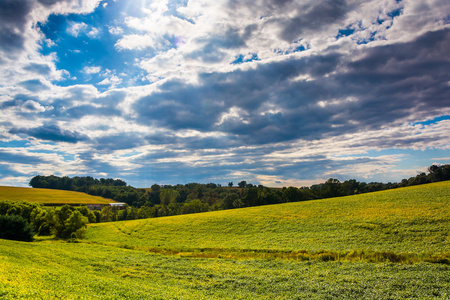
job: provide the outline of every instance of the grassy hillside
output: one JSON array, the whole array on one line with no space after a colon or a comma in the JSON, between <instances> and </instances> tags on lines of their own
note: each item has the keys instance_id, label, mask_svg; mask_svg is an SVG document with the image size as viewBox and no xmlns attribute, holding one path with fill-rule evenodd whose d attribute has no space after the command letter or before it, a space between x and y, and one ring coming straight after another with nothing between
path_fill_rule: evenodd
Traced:
<instances>
[{"instance_id":1,"label":"grassy hillside","mask_svg":"<svg viewBox=\"0 0 450 300\"><path fill-rule=\"evenodd\" d=\"M16 187L0 186L0 201L10 200L11 201L24 201L33 203L52 204L107 204L115 201L96 196L92 196L84 193L51 189L29 188Z\"/></svg>"},{"instance_id":2,"label":"grassy hillside","mask_svg":"<svg viewBox=\"0 0 450 300\"><path fill-rule=\"evenodd\" d=\"M450 252L450 181L346 197L259 207L160 218L97 224L90 224L87 236L89 242L133 248L147 249L152 251L195 252L231 252L236 251L285 252L305 250L310 251L328 250L337 251L345 251L360 250L423 253L441 253Z\"/></svg>"},{"instance_id":3,"label":"grassy hillside","mask_svg":"<svg viewBox=\"0 0 450 300\"><path fill-rule=\"evenodd\" d=\"M56 242L28 243L0 240L0 299L190 299L447 299L450 295L450 265L422 263L412 265L353 262L337 262L277 260L250 260L190 258L186 257L157 255L146 252L97 245Z\"/></svg>"},{"instance_id":4,"label":"grassy hillside","mask_svg":"<svg viewBox=\"0 0 450 300\"><path fill-rule=\"evenodd\" d=\"M427 255L449 257L444 252L450 252L449 240L450 216L450 182L438 183L357 196L182 216L91 225L88 231L88 239L81 243L71 243L44 238L32 243L0 240L0 299L450 299L450 265L448 261L436 264L422 260L417 263L392 263L376 259L371 262L360 255L372 251L394 255L401 252L423 253ZM330 261L319 249L334 251L348 250L347 256L355 258L351 260ZM309 260L308 253L300 250L317 251L315 259ZM285 253L289 259L273 259ZM168 253L177 255L162 255L151 252Z\"/></svg>"}]
</instances>

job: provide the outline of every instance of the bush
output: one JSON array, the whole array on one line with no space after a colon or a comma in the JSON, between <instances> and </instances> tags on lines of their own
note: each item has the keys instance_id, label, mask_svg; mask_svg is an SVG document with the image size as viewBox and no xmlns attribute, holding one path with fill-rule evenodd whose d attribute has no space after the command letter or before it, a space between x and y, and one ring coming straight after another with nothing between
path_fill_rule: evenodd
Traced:
<instances>
[{"instance_id":1,"label":"bush","mask_svg":"<svg viewBox=\"0 0 450 300\"><path fill-rule=\"evenodd\" d=\"M22 217L18 215L0 215L0 239L5 239L23 241L33 241L34 232L27 220Z\"/></svg>"}]
</instances>

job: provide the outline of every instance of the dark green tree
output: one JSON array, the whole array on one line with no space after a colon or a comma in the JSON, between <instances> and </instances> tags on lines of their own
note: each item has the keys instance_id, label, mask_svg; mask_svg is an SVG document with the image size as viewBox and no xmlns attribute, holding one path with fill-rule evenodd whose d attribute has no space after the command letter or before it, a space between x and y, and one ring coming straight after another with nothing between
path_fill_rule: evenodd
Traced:
<instances>
[{"instance_id":1,"label":"dark green tree","mask_svg":"<svg viewBox=\"0 0 450 300\"><path fill-rule=\"evenodd\" d=\"M32 227L26 219L21 216L17 215L0 215L0 239L6 239L22 241L26 241L28 242L33 240L34 233Z\"/></svg>"},{"instance_id":2,"label":"dark green tree","mask_svg":"<svg viewBox=\"0 0 450 300\"><path fill-rule=\"evenodd\" d=\"M247 187L247 182L245 181L240 181L238 184L238 185L240 188L244 188Z\"/></svg>"}]
</instances>

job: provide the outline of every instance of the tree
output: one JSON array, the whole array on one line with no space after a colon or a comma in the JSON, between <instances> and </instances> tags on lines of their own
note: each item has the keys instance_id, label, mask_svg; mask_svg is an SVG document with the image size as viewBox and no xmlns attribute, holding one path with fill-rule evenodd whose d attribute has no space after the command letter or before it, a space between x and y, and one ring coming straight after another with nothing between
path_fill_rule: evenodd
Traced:
<instances>
[{"instance_id":1,"label":"tree","mask_svg":"<svg viewBox=\"0 0 450 300\"><path fill-rule=\"evenodd\" d=\"M230 209L234 208L234 203L239 197L238 195L234 193L229 193L231 194L227 194L222 201L222 209Z\"/></svg>"},{"instance_id":2,"label":"tree","mask_svg":"<svg viewBox=\"0 0 450 300\"><path fill-rule=\"evenodd\" d=\"M68 238L74 233L75 233L77 238L82 238L84 235L86 231L86 224L90 222L89 221L87 217L83 216L80 211L76 210L75 210L66 221L65 224L65 228L63 236L63 238Z\"/></svg>"},{"instance_id":3,"label":"tree","mask_svg":"<svg viewBox=\"0 0 450 300\"><path fill-rule=\"evenodd\" d=\"M233 187L233 182L229 182L228 185L229 187Z\"/></svg>"},{"instance_id":4,"label":"tree","mask_svg":"<svg viewBox=\"0 0 450 300\"><path fill-rule=\"evenodd\" d=\"M241 188L245 188L247 186L247 182L246 181L242 181L238 183L238 186Z\"/></svg>"},{"instance_id":5,"label":"tree","mask_svg":"<svg viewBox=\"0 0 450 300\"><path fill-rule=\"evenodd\" d=\"M109 222L113 221L114 217L114 213L111 206L104 206L101 211L100 214L100 222Z\"/></svg>"},{"instance_id":6,"label":"tree","mask_svg":"<svg viewBox=\"0 0 450 300\"><path fill-rule=\"evenodd\" d=\"M22 217L18 215L0 215L0 239L6 239L22 241L32 241L34 234L32 227L27 220Z\"/></svg>"},{"instance_id":7,"label":"tree","mask_svg":"<svg viewBox=\"0 0 450 300\"><path fill-rule=\"evenodd\" d=\"M297 202L302 200L302 193L295 187L290 187L286 189L285 189L282 194L284 203L285 202Z\"/></svg>"},{"instance_id":8,"label":"tree","mask_svg":"<svg viewBox=\"0 0 450 300\"><path fill-rule=\"evenodd\" d=\"M182 206L181 212L182 214L186 214L195 213L204 212L208 211L208 205L200 200L199 199L195 199L187 202Z\"/></svg>"},{"instance_id":9,"label":"tree","mask_svg":"<svg viewBox=\"0 0 450 300\"><path fill-rule=\"evenodd\" d=\"M243 201L244 206L248 207L260 205L262 204L259 201L259 197L258 188L253 188L247 189L245 193L241 200Z\"/></svg>"},{"instance_id":10,"label":"tree","mask_svg":"<svg viewBox=\"0 0 450 300\"><path fill-rule=\"evenodd\" d=\"M176 190L172 189L162 189L161 193L160 194L160 203L163 205L168 205L171 203L176 203L177 198L181 195Z\"/></svg>"},{"instance_id":11,"label":"tree","mask_svg":"<svg viewBox=\"0 0 450 300\"><path fill-rule=\"evenodd\" d=\"M332 197L336 197L341 196L341 184L339 180L338 179L330 178L328 181L323 184L323 196L326 198Z\"/></svg>"},{"instance_id":12,"label":"tree","mask_svg":"<svg viewBox=\"0 0 450 300\"><path fill-rule=\"evenodd\" d=\"M161 185L159 185L155 183L155 185L154 183L151 187L151 190L154 192L159 192L161 187L159 186Z\"/></svg>"}]
</instances>

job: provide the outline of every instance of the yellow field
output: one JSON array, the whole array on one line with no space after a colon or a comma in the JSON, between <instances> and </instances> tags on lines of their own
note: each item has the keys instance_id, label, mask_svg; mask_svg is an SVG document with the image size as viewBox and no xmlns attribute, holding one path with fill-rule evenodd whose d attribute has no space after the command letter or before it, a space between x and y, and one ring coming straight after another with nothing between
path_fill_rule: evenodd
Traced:
<instances>
[{"instance_id":1,"label":"yellow field","mask_svg":"<svg viewBox=\"0 0 450 300\"><path fill-rule=\"evenodd\" d=\"M59 190L50 189L30 188L16 187L0 186L0 201L24 201L33 203L52 204L104 204L116 202L112 200L97 196L93 196L79 192Z\"/></svg>"}]
</instances>

